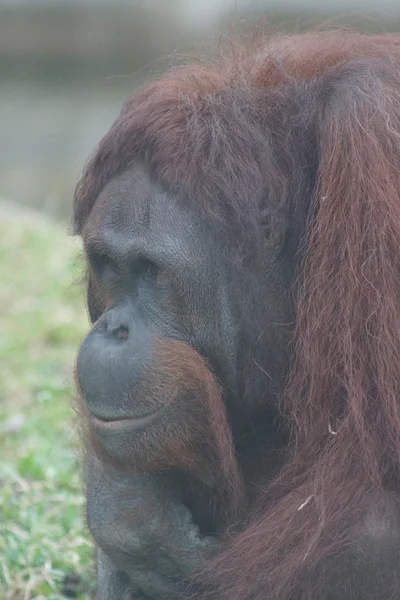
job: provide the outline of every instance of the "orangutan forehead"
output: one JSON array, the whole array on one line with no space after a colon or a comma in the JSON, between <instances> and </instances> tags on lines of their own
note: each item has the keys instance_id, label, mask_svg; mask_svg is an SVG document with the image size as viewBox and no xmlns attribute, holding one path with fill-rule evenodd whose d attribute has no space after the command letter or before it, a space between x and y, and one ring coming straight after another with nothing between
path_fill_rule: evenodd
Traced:
<instances>
[{"instance_id":1,"label":"orangutan forehead","mask_svg":"<svg viewBox=\"0 0 400 600\"><path fill-rule=\"evenodd\" d=\"M131 235L139 236L154 230L158 233L160 229L176 234L184 228L192 231L194 227L201 225L201 216L181 198L177 198L174 194L166 190L149 175L141 164L137 164L128 170L112 179L103 189L96 200L89 219L87 229L104 230L112 228L114 233L130 231Z\"/></svg>"},{"instance_id":2,"label":"orangutan forehead","mask_svg":"<svg viewBox=\"0 0 400 600\"><path fill-rule=\"evenodd\" d=\"M103 188L95 202L90 219L91 227L104 229L111 228L116 231L123 230L128 226L132 229L132 233L140 234L143 229L147 229L151 221L160 209L163 203L168 203L169 198L149 176L142 165L136 164L125 172L116 176Z\"/></svg>"}]
</instances>

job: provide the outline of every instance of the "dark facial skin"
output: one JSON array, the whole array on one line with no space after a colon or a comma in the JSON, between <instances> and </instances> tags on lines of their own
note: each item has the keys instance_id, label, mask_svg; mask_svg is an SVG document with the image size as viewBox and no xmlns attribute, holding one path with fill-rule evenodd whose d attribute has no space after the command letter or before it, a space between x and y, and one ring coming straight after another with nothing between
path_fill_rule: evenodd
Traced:
<instances>
[{"instance_id":1,"label":"dark facial skin","mask_svg":"<svg viewBox=\"0 0 400 600\"><path fill-rule=\"evenodd\" d=\"M272 388L278 378L280 366L286 360L280 354L282 331L281 323L291 321L283 300L288 296L279 291L287 289L287 284L274 263L274 254L263 241L272 264L268 265L255 253L260 250L255 246L254 253L259 262L252 262L252 271L238 267L226 240L191 208L160 188L138 167L112 181L101 193L84 228L83 237L90 273L88 301L93 328L81 345L77 362L77 377L92 428L101 439L104 450L118 460L130 460L131 435L151 423L159 412L165 410L172 398L149 393L147 370L156 368L158 340L173 339L182 341L207 359L212 371L223 385L228 412L236 422L249 412L244 404L242 383L237 377L240 348L252 342L243 339L245 334L254 336L253 362L257 371L265 369L265 357L261 367L257 362L257 351L271 359L262 385ZM252 329L251 318L258 322L277 322L279 331ZM250 287L253 299L255 280L260 293L261 307L249 299L243 308L243 301ZM269 281L273 269L273 284ZM120 420L112 426L109 422Z\"/></svg>"},{"instance_id":2,"label":"dark facial skin","mask_svg":"<svg viewBox=\"0 0 400 600\"><path fill-rule=\"evenodd\" d=\"M89 265L89 284L88 301L93 328L80 346L76 369L77 381L92 440L88 463L88 523L99 549L98 599L137 598L175 598L177 582L184 580L212 556L216 547L216 538L203 533L217 533L218 499L224 494L233 505L241 485L235 458L228 462L231 428L238 430L244 425L240 413L241 383L237 378L238 348L242 340L236 303L238 270L229 248L204 219L153 183L138 167L111 182L99 196L83 232L83 238ZM225 419L225 405L230 425ZM270 386L271 375L265 372Z\"/></svg>"},{"instance_id":3,"label":"dark facial skin","mask_svg":"<svg viewBox=\"0 0 400 600\"><path fill-rule=\"evenodd\" d=\"M157 399L151 404L148 398L128 397L125 392L140 384L144 367L152 361L155 338L173 338L185 341L206 356L223 380L234 390L237 385L235 374L235 343L237 336L237 328L224 275L227 271L222 254L202 222L194 219L190 211L180 207L175 199L156 188L139 168L138 169L111 182L99 197L86 226L83 237L93 279L97 287L95 298L88 298L92 321L97 321L81 347L77 367L78 380L85 397L86 406L92 415L104 420L137 418L145 418L162 407L163 399ZM118 432L118 443L125 434L122 427ZM97 375L93 379L93 368Z\"/></svg>"}]
</instances>

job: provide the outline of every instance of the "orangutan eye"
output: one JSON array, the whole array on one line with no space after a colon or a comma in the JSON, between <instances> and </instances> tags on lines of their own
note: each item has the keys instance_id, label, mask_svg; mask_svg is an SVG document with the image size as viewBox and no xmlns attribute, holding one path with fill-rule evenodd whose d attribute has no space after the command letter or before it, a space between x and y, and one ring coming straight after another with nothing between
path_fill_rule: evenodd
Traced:
<instances>
[{"instance_id":1,"label":"orangutan eye","mask_svg":"<svg viewBox=\"0 0 400 600\"><path fill-rule=\"evenodd\" d=\"M169 280L168 274L166 270L154 262L150 260L146 259L141 259L136 262L134 269L137 276L147 281L153 282L154 284L161 285Z\"/></svg>"},{"instance_id":2,"label":"orangutan eye","mask_svg":"<svg viewBox=\"0 0 400 600\"><path fill-rule=\"evenodd\" d=\"M89 256L90 262L97 277L100 279L109 274L118 274L119 270L118 265L107 255L102 253L98 253L90 252Z\"/></svg>"},{"instance_id":3,"label":"orangutan eye","mask_svg":"<svg viewBox=\"0 0 400 600\"><path fill-rule=\"evenodd\" d=\"M145 263L144 270L143 274L144 278L148 279L153 280L157 279L158 274L160 270L158 266L154 262L145 260Z\"/></svg>"}]
</instances>

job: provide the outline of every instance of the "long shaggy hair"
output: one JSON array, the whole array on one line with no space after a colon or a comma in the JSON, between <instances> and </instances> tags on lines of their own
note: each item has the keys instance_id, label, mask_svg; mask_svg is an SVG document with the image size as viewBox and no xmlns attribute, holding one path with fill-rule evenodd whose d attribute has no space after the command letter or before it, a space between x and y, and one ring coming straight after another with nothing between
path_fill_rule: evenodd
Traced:
<instances>
[{"instance_id":1,"label":"long shaggy hair","mask_svg":"<svg viewBox=\"0 0 400 600\"><path fill-rule=\"evenodd\" d=\"M223 600L263 598L285 600L292 598L300 582L307 582L325 558L346 549L356 538L368 498L399 489L400 474L400 36L366 36L336 31L270 39L250 50L236 48L229 56L211 63L183 66L147 85L125 105L120 116L100 144L77 189L75 204L75 224L79 233L102 187L139 157L154 178L230 227L258 219L274 205L294 228L302 256L296 305L295 358L286 388L281 398L281 409L292 425L292 437L286 464L268 488L247 529L233 539L207 572L213 597ZM309 581L315 592L319 584Z\"/></svg>"}]
</instances>

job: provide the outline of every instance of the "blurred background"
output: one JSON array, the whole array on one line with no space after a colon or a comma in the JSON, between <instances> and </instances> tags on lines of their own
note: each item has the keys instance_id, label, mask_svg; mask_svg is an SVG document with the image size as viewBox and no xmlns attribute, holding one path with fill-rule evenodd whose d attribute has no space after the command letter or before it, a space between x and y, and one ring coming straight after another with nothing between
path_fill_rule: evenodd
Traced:
<instances>
[{"instance_id":1,"label":"blurred background","mask_svg":"<svg viewBox=\"0 0 400 600\"><path fill-rule=\"evenodd\" d=\"M353 23L360 28L378 31L398 31L400 21L400 0L269 0L0 0L0 194L18 202L25 203L61 217L69 215L71 194L75 181L88 154L116 116L124 98L146 78L168 66L174 58L159 60L166 56L190 51L201 52L216 45L221 34L233 20L265 18L281 30L300 30L322 20L334 23Z\"/></svg>"},{"instance_id":2,"label":"blurred background","mask_svg":"<svg viewBox=\"0 0 400 600\"><path fill-rule=\"evenodd\" d=\"M68 236L73 189L86 158L116 117L125 98L140 84L181 60L184 54L209 52L216 48L223 32L236 32L254 21L267 22L280 32L300 31L324 23L329 26L352 25L358 29L379 32L400 31L400 0L0 0L0 600L53 600L93 598L94 569L92 543L86 529L79 456L82 451L74 423L73 367L76 350L88 327L83 286L73 284L83 280L79 241Z\"/></svg>"}]
</instances>

